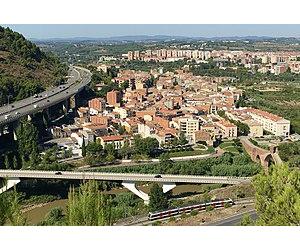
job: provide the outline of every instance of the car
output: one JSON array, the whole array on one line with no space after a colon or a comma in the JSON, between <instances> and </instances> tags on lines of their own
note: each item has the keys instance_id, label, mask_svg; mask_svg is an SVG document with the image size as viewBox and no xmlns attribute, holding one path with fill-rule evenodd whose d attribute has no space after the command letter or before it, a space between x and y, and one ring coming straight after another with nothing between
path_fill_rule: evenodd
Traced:
<instances>
[{"instance_id":1,"label":"car","mask_svg":"<svg viewBox=\"0 0 300 250\"><path fill-rule=\"evenodd\" d=\"M60 172L56 172L55 175L62 175L62 173Z\"/></svg>"},{"instance_id":2,"label":"car","mask_svg":"<svg viewBox=\"0 0 300 250\"><path fill-rule=\"evenodd\" d=\"M162 176L160 175L155 175L154 178L162 178Z\"/></svg>"},{"instance_id":3,"label":"car","mask_svg":"<svg viewBox=\"0 0 300 250\"><path fill-rule=\"evenodd\" d=\"M15 113L16 115L20 114L20 112L16 111Z\"/></svg>"}]
</instances>

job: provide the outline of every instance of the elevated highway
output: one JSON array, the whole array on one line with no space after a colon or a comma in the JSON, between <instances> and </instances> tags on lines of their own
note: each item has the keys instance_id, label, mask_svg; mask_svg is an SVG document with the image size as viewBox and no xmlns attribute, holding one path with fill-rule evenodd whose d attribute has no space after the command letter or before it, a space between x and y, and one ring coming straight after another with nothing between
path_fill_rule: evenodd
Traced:
<instances>
[{"instance_id":1,"label":"elevated highway","mask_svg":"<svg viewBox=\"0 0 300 250\"><path fill-rule=\"evenodd\" d=\"M0 126L10 123L19 119L22 117L30 115L46 109L54 105L64 101L70 98L75 95L83 89L90 82L91 78L91 73L89 70L79 67L74 66L70 66L69 75L67 82L67 84L61 85L55 88L50 89L31 97L0 107Z\"/></svg>"}]
</instances>

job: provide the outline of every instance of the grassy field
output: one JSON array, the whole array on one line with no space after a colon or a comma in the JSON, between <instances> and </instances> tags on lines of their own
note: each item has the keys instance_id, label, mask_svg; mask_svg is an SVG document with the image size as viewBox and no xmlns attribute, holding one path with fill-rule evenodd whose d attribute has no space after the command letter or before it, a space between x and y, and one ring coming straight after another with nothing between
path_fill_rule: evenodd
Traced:
<instances>
[{"instance_id":1,"label":"grassy field","mask_svg":"<svg viewBox=\"0 0 300 250\"><path fill-rule=\"evenodd\" d=\"M225 141L220 144L220 148L224 150L225 152L229 152L235 154L239 154L242 148L240 146L236 145L237 144L233 141Z\"/></svg>"},{"instance_id":2,"label":"grassy field","mask_svg":"<svg viewBox=\"0 0 300 250\"><path fill-rule=\"evenodd\" d=\"M195 150L183 151L173 152L169 152L169 156L172 157L179 157L188 156L201 155L213 153L215 151L213 147L208 147L208 149L206 150Z\"/></svg>"}]
</instances>

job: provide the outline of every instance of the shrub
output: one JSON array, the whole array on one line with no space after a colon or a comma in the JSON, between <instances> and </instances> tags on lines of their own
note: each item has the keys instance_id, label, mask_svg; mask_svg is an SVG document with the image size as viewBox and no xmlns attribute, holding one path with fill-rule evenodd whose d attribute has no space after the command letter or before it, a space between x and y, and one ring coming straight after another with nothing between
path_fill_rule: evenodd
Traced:
<instances>
[{"instance_id":1,"label":"shrub","mask_svg":"<svg viewBox=\"0 0 300 250\"><path fill-rule=\"evenodd\" d=\"M210 205L206 207L206 210L207 212L215 210L214 209L214 207Z\"/></svg>"},{"instance_id":2,"label":"shrub","mask_svg":"<svg viewBox=\"0 0 300 250\"><path fill-rule=\"evenodd\" d=\"M190 214L192 216L196 216L199 212L196 210L192 210Z\"/></svg>"}]
</instances>

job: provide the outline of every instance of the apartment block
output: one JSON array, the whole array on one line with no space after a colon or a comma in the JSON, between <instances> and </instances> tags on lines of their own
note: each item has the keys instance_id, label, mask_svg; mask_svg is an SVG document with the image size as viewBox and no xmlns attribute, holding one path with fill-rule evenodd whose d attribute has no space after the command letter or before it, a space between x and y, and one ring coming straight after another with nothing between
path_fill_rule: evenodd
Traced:
<instances>
[{"instance_id":1,"label":"apartment block","mask_svg":"<svg viewBox=\"0 0 300 250\"><path fill-rule=\"evenodd\" d=\"M257 122L263 125L263 129L277 136L289 136L290 132L290 121L283 118L274 114L264 111L252 108L248 108L246 112Z\"/></svg>"}]
</instances>

